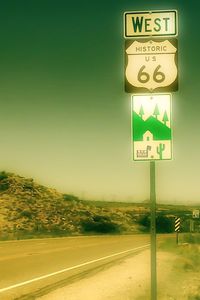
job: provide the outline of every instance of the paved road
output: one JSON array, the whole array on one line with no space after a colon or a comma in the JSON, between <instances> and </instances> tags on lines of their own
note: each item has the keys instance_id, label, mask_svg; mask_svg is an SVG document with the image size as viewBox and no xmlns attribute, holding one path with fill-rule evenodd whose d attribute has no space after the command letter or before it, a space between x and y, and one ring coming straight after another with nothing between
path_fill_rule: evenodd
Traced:
<instances>
[{"instance_id":1,"label":"paved road","mask_svg":"<svg viewBox=\"0 0 200 300\"><path fill-rule=\"evenodd\" d=\"M0 299L4 300L21 299L31 299L30 296L22 296L33 294L39 291L42 293L50 290L60 285L64 285L81 274L84 276L90 271L98 268L103 265L107 264L145 248L149 243L149 235L133 235L131 236L104 236L82 237L74 237L47 239L43 239L19 241L0 242Z\"/></svg>"}]
</instances>

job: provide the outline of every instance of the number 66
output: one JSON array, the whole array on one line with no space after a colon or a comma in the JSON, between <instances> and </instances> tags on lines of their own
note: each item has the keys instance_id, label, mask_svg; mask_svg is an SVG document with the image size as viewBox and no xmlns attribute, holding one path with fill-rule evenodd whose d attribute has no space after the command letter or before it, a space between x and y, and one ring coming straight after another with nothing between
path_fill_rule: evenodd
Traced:
<instances>
[{"instance_id":1,"label":"number 66","mask_svg":"<svg viewBox=\"0 0 200 300\"><path fill-rule=\"evenodd\" d=\"M153 80L158 83L160 83L164 81L165 79L165 74L163 72L159 71L158 71L161 67L161 65L158 65L154 71L153 74ZM145 69L145 65L143 65L140 69L138 73L138 74L137 78L139 82L144 83L148 82L150 79L150 75L146 72L142 71Z\"/></svg>"}]
</instances>

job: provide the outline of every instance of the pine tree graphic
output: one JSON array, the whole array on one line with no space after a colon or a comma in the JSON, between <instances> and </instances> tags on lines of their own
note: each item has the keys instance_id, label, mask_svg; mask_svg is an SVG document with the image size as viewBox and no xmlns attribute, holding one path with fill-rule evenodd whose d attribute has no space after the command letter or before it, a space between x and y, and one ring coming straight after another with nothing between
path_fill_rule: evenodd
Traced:
<instances>
[{"instance_id":1,"label":"pine tree graphic","mask_svg":"<svg viewBox=\"0 0 200 300\"><path fill-rule=\"evenodd\" d=\"M143 120L144 110L142 104L139 111L140 118L141 117Z\"/></svg>"},{"instance_id":2,"label":"pine tree graphic","mask_svg":"<svg viewBox=\"0 0 200 300\"><path fill-rule=\"evenodd\" d=\"M166 124L169 120L166 110L165 110L162 121L163 121L165 125L166 125Z\"/></svg>"},{"instance_id":3,"label":"pine tree graphic","mask_svg":"<svg viewBox=\"0 0 200 300\"><path fill-rule=\"evenodd\" d=\"M158 110L158 105L156 104L153 114L157 120L158 116L159 114L160 116L159 108Z\"/></svg>"}]
</instances>

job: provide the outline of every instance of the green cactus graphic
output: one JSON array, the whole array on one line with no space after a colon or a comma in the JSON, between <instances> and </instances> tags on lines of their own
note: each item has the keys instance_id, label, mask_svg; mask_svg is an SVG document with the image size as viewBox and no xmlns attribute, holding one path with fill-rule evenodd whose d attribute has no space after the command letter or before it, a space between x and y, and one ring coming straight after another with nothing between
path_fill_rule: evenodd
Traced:
<instances>
[{"instance_id":1,"label":"green cactus graphic","mask_svg":"<svg viewBox=\"0 0 200 300\"><path fill-rule=\"evenodd\" d=\"M156 148L158 155L159 153L159 157L162 161L163 156L162 158L162 154L165 149L165 144L161 144L161 142L158 147L157 145L157 150Z\"/></svg>"}]
</instances>

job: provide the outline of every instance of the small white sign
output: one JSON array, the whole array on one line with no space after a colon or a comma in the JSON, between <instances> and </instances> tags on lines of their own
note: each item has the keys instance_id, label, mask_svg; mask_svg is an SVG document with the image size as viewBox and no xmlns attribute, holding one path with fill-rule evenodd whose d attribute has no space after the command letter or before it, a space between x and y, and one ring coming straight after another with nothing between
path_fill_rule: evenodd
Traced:
<instances>
[{"instance_id":1,"label":"small white sign","mask_svg":"<svg viewBox=\"0 0 200 300\"><path fill-rule=\"evenodd\" d=\"M193 218L199 218L200 214L199 215L199 210L195 209L194 211L193 209Z\"/></svg>"},{"instance_id":2,"label":"small white sign","mask_svg":"<svg viewBox=\"0 0 200 300\"><path fill-rule=\"evenodd\" d=\"M132 96L132 129L133 151L133 159L138 161L143 160L168 160L172 159L172 142L171 119L171 94L157 94L155 95L136 95Z\"/></svg>"},{"instance_id":3,"label":"small white sign","mask_svg":"<svg viewBox=\"0 0 200 300\"><path fill-rule=\"evenodd\" d=\"M158 36L177 36L178 32L177 19L177 11L175 10L156 11L136 12L124 12L124 34L125 38L137 37Z\"/></svg>"},{"instance_id":4,"label":"small white sign","mask_svg":"<svg viewBox=\"0 0 200 300\"><path fill-rule=\"evenodd\" d=\"M158 41L153 40L143 41L133 41L126 40L126 56L125 79L125 91L129 93L142 92L146 89L151 92L154 90L159 88L159 91L174 91L178 89L178 84L177 57L177 40L175 39Z\"/></svg>"}]
</instances>

